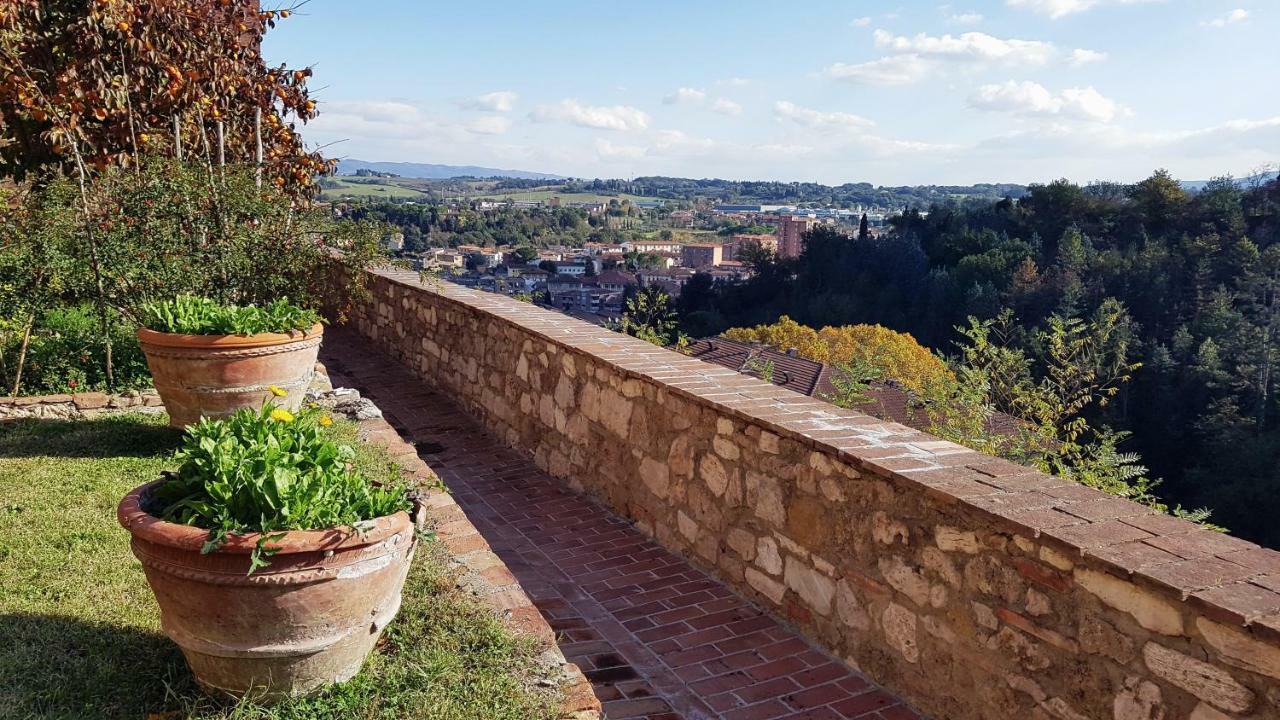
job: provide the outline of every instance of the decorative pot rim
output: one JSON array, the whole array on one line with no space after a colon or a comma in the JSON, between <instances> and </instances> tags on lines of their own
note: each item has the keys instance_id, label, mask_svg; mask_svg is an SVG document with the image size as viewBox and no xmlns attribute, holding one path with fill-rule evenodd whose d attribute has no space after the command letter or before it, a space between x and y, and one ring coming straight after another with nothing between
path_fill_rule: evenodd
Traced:
<instances>
[{"instance_id":1,"label":"decorative pot rim","mask_svg":"<svg viewBox=\"0 0 1280 720\"><path fill-rule=\"evenodd\" d=\"M413 505L413 514L403 511L370 520L364 532L345 526L315 530L291 530L268 534L279 537L267 543L274 550L273 557L297 553L344 550L372 545L416 527L425 512L418 499L410 494ZM158 479L136 487L122 499L117 509L117 518L120 525L136 539L181 550L200 552L209 537L209 530L198 527L166 521L147 512L142 506L145 494L165 480ZM262 533L228 534L225 543L218 548L217 553L247 555L254 550Z\"/></svg>"},{"instance_id":2,"label":"decorative pot rim","mask_svg":"<svg viewBox=\"0 0 1280 720\"><path fill-rule=\"evenodd\" d=\"M248 335L200 335L162 332L140 327L135 334L141 344L161 347L229 349L248 348L279 345L306 339L323 334L323 324L317 323L307 330L297 330L286 333L260 333Z\"/></svg>"}]
</instances>

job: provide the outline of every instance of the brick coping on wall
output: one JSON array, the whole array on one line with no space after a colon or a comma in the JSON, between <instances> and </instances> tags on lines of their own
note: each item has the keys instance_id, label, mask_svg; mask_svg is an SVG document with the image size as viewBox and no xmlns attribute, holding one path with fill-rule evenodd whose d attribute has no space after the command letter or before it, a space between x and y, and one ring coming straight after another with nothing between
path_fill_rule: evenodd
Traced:
<instances>
[{"instance_id":1,"label":"brick coping on wall","mask_svg":"<svg viewBox=\"0 0 1280 720\"><path fill-rule=\"evenodd\" d=\"M1280 644L1280 552L1158 512L1145 506L952 443L911 428L827 403L722 367L711 364L517 300L448 283L422 282L416 272L380 269L374 273L396 284L430 292L504 320L571 351L587 354L630 376L660 384L674 393L711 406L720 412L829 454L859 469L917 490L940 502L964 505L1004 531L1032 538L1179 602L1185 602L1215 621L1248 628L1261 639Z\"/></svg>"}]
</instances>

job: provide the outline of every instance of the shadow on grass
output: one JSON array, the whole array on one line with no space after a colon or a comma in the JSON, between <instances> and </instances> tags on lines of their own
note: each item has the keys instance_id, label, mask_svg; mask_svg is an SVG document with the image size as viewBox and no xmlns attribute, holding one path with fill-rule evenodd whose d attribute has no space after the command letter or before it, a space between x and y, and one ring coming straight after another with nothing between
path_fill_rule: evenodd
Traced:
<instances>
[{"instance_id":1,"label":"shadow on grass","mask_svg":"<svg viewBox=\"0 0 1280 720\"><path fill-rule=\"evenodd\" d=\"M0 615L0 704L0 716L22 718L143 718L172 706L176 697L193 695L194 683L176 646L160 633L67 617L20 613Z\"/></svg>"},{"instance_id":2,"label":"shadow on grass","mask_svg":"<svg viewBox=\"0 0 1280 720\"><path fill-rule=\"evenodd\" d=\"M18 419L0 421L0 457L69 457L73 458L152 457L169 454L180 446L182 429L166 426L162 416L118 415L86 420Z\"/></svg>"}]
</instances>

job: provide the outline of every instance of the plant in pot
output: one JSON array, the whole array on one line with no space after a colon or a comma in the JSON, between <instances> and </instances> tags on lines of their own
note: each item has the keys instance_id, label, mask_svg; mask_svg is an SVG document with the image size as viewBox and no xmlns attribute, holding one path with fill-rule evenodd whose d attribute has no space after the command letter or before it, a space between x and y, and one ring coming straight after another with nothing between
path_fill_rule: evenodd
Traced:
<instances>
[{"instance_id":1,"label":"plant in pot","mask_svg":"<svg viewBox=\"0 0 1280 720\"><path fill-rule=\"evenodd\" d=\"M272 397L272 387L288 391L280 405L291 412L297 410L311 381L323 333L318 314L281 299L262 307L224 304L208 298L184 295L171 300L143 305L142 326L136 333L158 392L174 427L185 427L203 417L224 418L244 408L257 408Z\"/></svg>"},{"instance_id":2,"label":"plant in pot","mask_svg":"<svg viewBox=\"0 0 1280 720\"><path fill-rule=\"evenodd\" d=\"M243 409L226 419L204 419L187 428L177 470L131 491L118 506L118 522L132 534L132 550L141 562L160 609L163 630L180 647L199 685L216 696L272 701L309 692L354 677L398 608L423 516L421 506L391 470L378 482L356 466L354 449L333 439L328 416L314 406L295 413L268 401L259 411Z\"/></svg>"}]
</instances>

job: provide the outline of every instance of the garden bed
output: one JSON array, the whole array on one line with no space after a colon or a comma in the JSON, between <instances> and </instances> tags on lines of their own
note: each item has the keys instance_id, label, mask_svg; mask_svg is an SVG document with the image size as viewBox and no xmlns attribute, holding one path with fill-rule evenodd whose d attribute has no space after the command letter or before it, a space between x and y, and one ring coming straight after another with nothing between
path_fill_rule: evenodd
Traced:
<instances>
[{"instance_id":1,"label":"garden bed","mask_svg":"<svg viewBox=\"0 0 1280 720\"><path fill-rule=\"evenodd\" d=\"M216 704L198 691L176 647L161 633L157 608L125 534L115 522L115 506L129 489L169 468L181 433L165 426L165 415L124 414L89 419L57 420L31 418L0 421L0 638L0 706L17 717L190 718L511 718L595 717L598 706L584 678L548 641L551 633L532 605L494 612L522 594L518 587L478 589L470 576L486 574L433 539L423 544L406 583L403 607L360 676L317 697L266 708L248 703L233 708ZM381 418L340 424L337 432L371 440L361 444L361 463L385 463L391 454L420 479L430 472ZM435 487L427 501L438 524L466 522L447 493Z\"/></svg>"}]
</instances>

